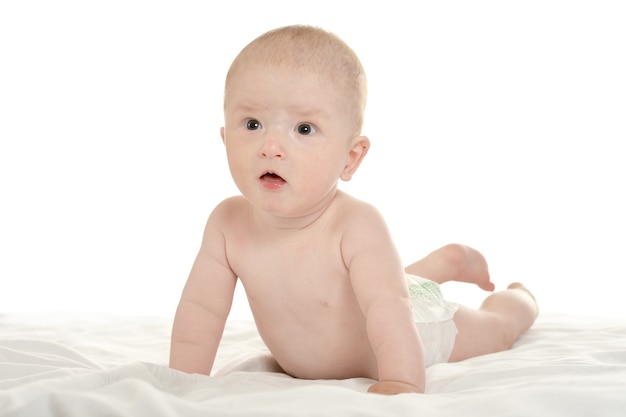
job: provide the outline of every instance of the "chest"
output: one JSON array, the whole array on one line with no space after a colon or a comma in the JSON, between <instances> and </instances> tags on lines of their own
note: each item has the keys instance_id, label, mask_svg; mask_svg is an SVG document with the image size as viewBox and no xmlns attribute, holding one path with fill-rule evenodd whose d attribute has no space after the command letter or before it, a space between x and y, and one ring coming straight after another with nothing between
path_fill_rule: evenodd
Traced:
<instances>
[{"instance_id":1,"label":"chest","mask_svg":"<svg viewBox=\"0 0 626 417\"><path fill-rule=\"evenodd\" d=\"M250 236L237 242L230 247L228 255L231 266L242 282L244 286L252 308L295 310L301 308L330 308L337 305L351 290L348 270L341 255L341 243L338 237L312 232L302 234L296 237L277 237L271 238Z\"/></svg>"}]
</instances>

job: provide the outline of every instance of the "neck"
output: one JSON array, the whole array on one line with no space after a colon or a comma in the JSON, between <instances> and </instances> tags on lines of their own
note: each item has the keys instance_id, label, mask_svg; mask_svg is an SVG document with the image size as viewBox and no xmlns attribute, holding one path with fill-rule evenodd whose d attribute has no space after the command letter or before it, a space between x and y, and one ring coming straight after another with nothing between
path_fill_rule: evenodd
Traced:
<instances>
[{"instance_id":1,"label":"neck","mask_svg":"<svg viewBox=\"0 0 626 417\"><path fill-rule=\"evenodd\" d=\"M306 214L300 216L288 217L278 216L258 210L253 210L253 217L257 226L266 233L285 233L301 231L317 223L324 215L332 205L339 193L338 190L329 201Z\"/></svg>"}]
</instances>

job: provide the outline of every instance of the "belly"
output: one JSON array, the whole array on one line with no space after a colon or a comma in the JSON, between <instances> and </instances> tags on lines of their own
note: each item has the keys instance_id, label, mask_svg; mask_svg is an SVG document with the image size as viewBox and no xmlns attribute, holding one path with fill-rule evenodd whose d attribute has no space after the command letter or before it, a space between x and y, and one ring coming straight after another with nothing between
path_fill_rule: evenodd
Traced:
<instances>
[{"instance_id":1,"label":"belly","mask_svg":"<svg viewBox=\"0 0 626 417\"><path fill-rule=\"evenodd\" d=\"M264 275L254 274L240 276L260 334L276 360L287 373L296 377L310 379L340 379L357 376L376 377L376 365L366 332L365 319L354 293L345 265L340 262L333 268L319 270L314 260L299 259L298 270L295 266L278 263L276 269ZM299 270L299 275L287 271Z\"/></svg>"},{"instance_id":2,"label":"belly","mask_svg":"<svg viewBox=\"0 0 626 417\"><path fill-rule=\"evenodd\" d=\"M298 378L309 379L342 379L354 377L365 377L377 379L376 361L367 336L364 319L360 310L355 313L335 315L327 311L308 311L305 318L291 311L269 320L265 317L255 316L260 335L276 360L286 373Z\"/></svg>"}]
</instances>

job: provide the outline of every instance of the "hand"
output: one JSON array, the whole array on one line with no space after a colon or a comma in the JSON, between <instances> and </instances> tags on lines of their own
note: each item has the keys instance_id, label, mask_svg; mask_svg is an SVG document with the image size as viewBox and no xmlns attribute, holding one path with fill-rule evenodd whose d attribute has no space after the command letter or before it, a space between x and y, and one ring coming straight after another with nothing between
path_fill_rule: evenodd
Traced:
<instances>
[{"instance_id":1,"label":"hand","mask_svg":"<svg viewBox=\"0 0 626 417\"><path fill-rule=\"evenodd\" d=\"M421 390L417 387L410 384L404 382L394 381L381 381L376 383L369 387L368 392L373 393L389 395L393 395L405 393L423 393L423 389Z\"/></svg>"}]
</instances>

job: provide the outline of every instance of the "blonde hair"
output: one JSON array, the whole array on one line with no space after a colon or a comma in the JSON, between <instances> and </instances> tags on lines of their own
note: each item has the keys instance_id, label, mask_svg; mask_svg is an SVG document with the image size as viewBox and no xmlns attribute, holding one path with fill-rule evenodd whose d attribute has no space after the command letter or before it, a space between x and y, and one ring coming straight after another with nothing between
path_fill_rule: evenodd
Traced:
<instances>
[{"instance_id":1,"label":"blonde hair","mask_svg":"<svg viewBox=\"0 0 626 417\"><path fill-rule=\"evenodd\" d=\"M225 85L227 90L230 81L235 73L242 67L252 64L256 65L287 66L295 69L313 72L328 79L332 83L347 97L353 108L355 135L360 135L362 127L367 96L367 85L365 73L359 58L351 48L336 35L320 28L303 25L293 25L275 29L261 35L247 45L235 58L227 74Z\"/></svg>"}]
</instances>

